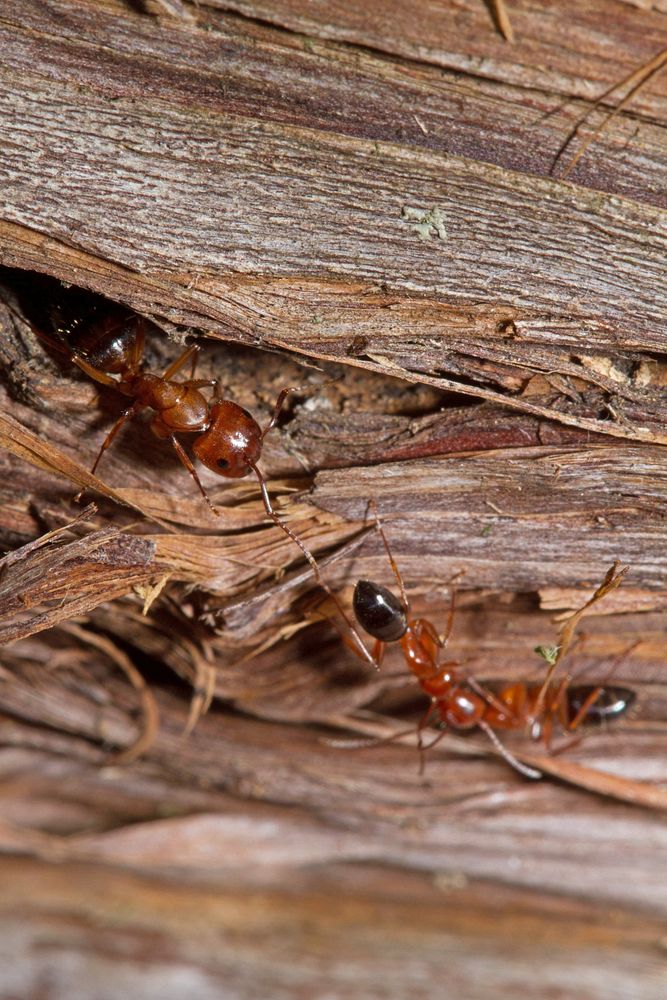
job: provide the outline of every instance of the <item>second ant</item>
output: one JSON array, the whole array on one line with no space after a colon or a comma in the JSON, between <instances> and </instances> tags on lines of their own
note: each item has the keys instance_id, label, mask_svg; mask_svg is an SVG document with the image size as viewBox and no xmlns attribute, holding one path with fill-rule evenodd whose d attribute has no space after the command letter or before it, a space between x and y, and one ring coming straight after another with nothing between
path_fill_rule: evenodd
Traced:
<instances>
[{"instance_id":1,"label":"second ant","mask_svg":"<svg viewBox=\"0 0 667 1000\"><path fill-rule=\"evenodd\" d=\"M353 607L356 620L363 630L375 640L371 653L374 665L381 666L388 643L399 643L406 664L430 702L417 726L418 745L423 769L423 733L435 716L441 731L426 749L432 748L447 731L483 730L501 755L517 770L528 777L539 778L542 774L519 761L496 735L497 731L526 731L533 740L541 740L550 751L555 730L571 735L576 734L581 726L597 724L620 717L634 703L635 693L630 689L617 685L573 685L568 674L560 680L554 680L555 669L566 651L577 622L585 610L619 585L625 573L615 564L589 601L569 618L561 631L561 643L544 680L540 683L514 682L494 690L480 684L455 661L440 662L440 656L452 633L454 618L454 597L451 603L445 631L442 637L429 619L412 617L404 583L375 506L372 502L377 529L381 536L400 592L400 599L383 585L360 579L354 589ZM363 640L354 628L354 645L341 630L343 639L355 653Z\"/></svg>"},{"instance_id":2,"label":"second ant","mask_svg":"<svg viewBox=\"0 0 667 1000\"><path fill-rule=\"evenodd\" d=\"M214 379L194 379L194 367L199 349L197 345L188 346L160 375L145 369L144 361L146 332L153 324L137 314L118 306L109 306L102 311L95 309L84 319L59 328L60 336L67 336L67 343L57 341L35 328L36 336L65 355L83 372L97 382L115 389L131 401L118 417L103 441L91 470L94 474L103 455L127 421L148 409L154 411L149 426L156 438L168 440L182 463L194 480L210 510L218 513L200 479L194 464L178 439L178 434L196 434L191 449L199 461L216 474L229 479L240 479L252 474L257 478L266 514L299 548L312 568L316 580L333 601L349 627L353 627L339 601L324 580L314 556L303 542L279 516L272 505L265 479L258 465L266 435L275 427L288 396L304 390L300 387L286 387L281 390L275 402L272 416L264 428L240 405L219 395L219 382ZM174 377L188 364L192 364L191 378L181 381ZM362 642L356 652L369 663L373 662ZM210 387L215 391L210 402L202 391Z\"/></svg>"}]
</instances>

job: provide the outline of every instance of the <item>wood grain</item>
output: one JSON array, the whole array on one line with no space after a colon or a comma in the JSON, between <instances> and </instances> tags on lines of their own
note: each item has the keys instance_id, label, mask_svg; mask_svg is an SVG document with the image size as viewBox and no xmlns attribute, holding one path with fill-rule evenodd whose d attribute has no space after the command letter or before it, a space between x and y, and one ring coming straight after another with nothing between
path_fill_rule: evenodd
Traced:
<instances>
[{"instance_id":1,"label":"wood grain","mask_svg":"<svg viewBox=\"0 0 667 1000\"><path fill-rule=\"evenodd\" d=\"M664 2L507 0L516 43L502 40L482 0L409 4L224 0L193 6L171 0L17 0L0 10L0 368L0 545L0 642L0 682L0 992L1 1000L139 997L430 997L443 989L453 996L663 1000L665 992L665 607L665 401L667 74L658 75L621 111L563 181L564 163L624 93L611 92L562 147L601 94L667 45ZM551 775L531 783L509 768L480 733L442 739L420 777L414 747L394 744L345 751L324 740L411 726L424 708L397 649L379 671L370 671L343 647L294 545L265 519L255 483L202 475L222 513L211 515L173 455L138 420L114 443L93 480L87 471L122 403L114 390L95 387L40 341L25 316L13 268L28 269L92 289L156 319L146 354L151 370L165 369L187 336L202 341L200 377L222 379L227 393L264 421L284 385L304 385L261 457L278 510L317 554L345 609L360 575L393 585L391 570L376 531L363 532L369 498L376 498L415 610L443 626L455 584L459 603L449 654L480 680L534 679L542 666L534 647L556 642L558 616L581 605L616 558L630 565L626 583L585 618L565 666L574 676L623 682L638 693L631 714L552 760ZM121 673L121 660L146 676L161 720L155 739L143 731L142 696ZM71 521L74 484L96 490L97 511L83 524L52 535ZM149 744L142 759L119 767L118 755L142 742ZM520 733L507 741L518 754L537 751ZM616 792L599 794L604 776L620 779ZM213 693L214 705L190 730Z\"/></svg>"},{"instance_id":2,"label":"wood grain","mask_svg":"<svg viewBox=\"0 0 667 1000\"><path fill-rule=\"evenodd\" d=\"M210 31L177 21L153 22L110 4L94 22L81 10L25 2L4 18L7 59L1 98L6 139L1 167L6 200L0 237L4 262L33 267L120 297L143 311L237 339L337 360L503 402L593 431L664 443L662 353L667 302L664 292L665 225L650 193L665 189L664 136L655 137L662 161L629 167L643 189L623 191L613 181L574 185L545 178L548 166L529 159L543 141L522 130L518 152L486 157L470 143L425 146L415 135L392 134L385 117L375 125L360 100L361 82L335 47L325 58L295 50L294 39L238 20L214 22ZM603 398L562 407L561 398L529 401L524 394L531 373L575 379L575 388L598 389ZM364 63L368 102L391 118L384 96L395 93L396 108L409 118L403 72ZM509 120L495 109L471 113L470 132L486 134L485 113L508 135L516 135L510 101ZM318 94L312 78L325 83L306 58L321 62L342 92ZM274 82L257 92L257 59ZM439 77L431 100L442 110L444 85ZM336 109L336 118L313 115L311 104ZM419 119L430 134L422 93L418 93ZM184 44L193 55L187 66L175 55ZM461 100L453 96L452 115L460 122ZM352 118L364 124L355 129L338 123ZM258 119L249 127L249 112L261 106ZM74 86L68 70L73 64L79 75ZM67 31L57 29L68 9ZM273 105L277 94L290 113ZM448 121L438 131L451 135Z\"/></svg>"}]
</instances>

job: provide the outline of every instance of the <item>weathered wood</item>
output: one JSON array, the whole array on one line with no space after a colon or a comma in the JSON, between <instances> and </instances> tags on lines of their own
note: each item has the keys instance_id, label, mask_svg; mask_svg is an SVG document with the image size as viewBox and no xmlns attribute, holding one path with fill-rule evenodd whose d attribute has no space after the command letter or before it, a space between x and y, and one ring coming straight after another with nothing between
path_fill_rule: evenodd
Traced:
<instances>
[{"instance_id":1,"label":"weathered wood","mask_svg":"<svg viewBox=\"0 0 667 1000\"><path fill-rule=\"evenodd\" d=\"M89 287L158 319L146 355L152 370L164 370L186 334L202 339L201 377L223 377L226 392L264 420L283 385L308 385L267 440L262 462L280 513L318 555L346 609L358 576L394 583L376 531L362 532L369 497L376 497L415 610L444 627L454 574L459 604L448 654L482 681L534 678L544 666L534 647L556 642L554 615L580 606L616 557L630 564L627 582L586 617L564 667L586 680L612 677L638 693L629 717L552 760L552 777L529 783L498 758L484 734L445 738L429 753L423 779L413 746L389 745L345 751L322 741L411 726L424 707L397 649L375 673L343 647L294 545L266 521L255 483L202 475L222 513L214 518L174 456L137 420L105 455L96 480L87 471L122 402L114 390L97 387L34 338L9 273L2 275L0 439L0 637L26 636L0 653L0 851L23 856L0 865L0 994L9 997L232 996L430 997L440 988L462 998L502 996L663 999L666 731L664 553L667 74L655 77L586 152L567 182L558 155L573 126L607 88L667 45L667 22L658 4L508 2L516 43L502 41L482 0L412 6L387 0L362 5L232 0L191 9L182 4L16 0L0 14L0 261ZM71 493L95 488L99 511L71 534L43 537L74 518ZM154 740L143 692L128 684L129 666L144 671L161 718ZM324 375L301 368L287 356L331 360ZM598 109L580 129L569 156L602 120ZM114 760L147 743L144 759L121 768ZM622 780L607 794L593 794L603 773ZM507 742L519 754L536 749L519 733Z\"/></svg>"},{"instance_id":2,"label":"weathered wood","mask_svg":"<svg viewBox=\"0 0 667 1000\"><path fill-rule=\"evenodd\" d=\"M275 74L292 74L290 86L270 88L291 109L288 117L263 99L256 127L248 127L248 109L259 106L256 89L239 104L229 98L242 84L226 79L231 61L224 21L210 33L181 22L156 23L115 7L100 25L79 11L60 39L49 8L17 5L16 22L7 29L8 67L3 96L8 139L4 161L6 207L0 243L5 262L35 267L110 292L144 310L230 336L359 364L412 379L433 378L436 385L511 402L514 406L609 434L664 441L661 367L642 351L663 351L667 301L664 294L665 218L648 205L450 155L449 149L421 149L410 136L389 143L384 125L381 145L338 127L338 119L314 121L301 111L307 84L294 65L294 45L267 35L261 59L278 59ZM557 404L524 399L528 371L573 375L604 390L614 414L598 415L606 402L575 405L565 414ZM345 73L337 83L346 89L349 113L367 122L358 107L359 87ZM242 26L232 23L237 65L251 62ZM664 161L657 174L635 166L647 192L664 187ZM188 68L173 55L180 45L192 46L197 39ZM37 39L40 69L17 94L14 82L34 71ZM71 85L68 67L75 63L87 88ZM378 66L373 100L388 87ZM540 139L525 137L526 152L541 146ZM44 131L44 120L60 121L59 129ZM613 404L618 396L629 411L619 414ZM154 80L157 58L165 78ZM255 44L259 26L246 29ZM510 165L534 170L529 160ZM347 119L346 101L335 103ZM30 198L37 183L41 199Z\"/></svg>"},{"instance_id":3,"label":"weathered wood","mask_svg":"<svg viewBox=\"0 0 667 1000\"><path fill-rule=\"evenodd\" d=\"M114 98L156 99L189 106L194 83L199 108L342 133L362 139L397 142L405 146L434 149L537 174L550 174L567 132L587 107L581 100L562 102L561 95L594 98L667 42L667 31L660 32L657 17L644 23L645 36L629 46L627 31L621 42L606 37L604 59L595 58L593 33L609 20L603 2L591 6L589 26L554 43L554 21L547 9L530 8L531 29L549 48L548 60L551 71L567 50L577 76L556 83L545 73L545 57L524 38L515 50L497 42L484 19L482 4L474 1L459 11L455 31L446 7L433 11L423 7L418 25L402 5L385 5L385 47L366 38L367 51L352 53L326 42L327 24L311 22L309 40L207 10L196 25L162 22L158 31L148 19L132 19L126 5L97 6L93 20L82 7L59 7L68 14L64 31L58 5L20 4L16 9L15 22L4 38L10 61L20 73L34 72L34 55L38 48L40 65L65 85L75 64L79 82L99 86L107 73L113 76ZM634 99L628 116L594 145L574 176L580 184L664 205L664 101L667 91L659 79ZM431 68L423 57L409 68L384 59L374 47L398 56L414 29L432 41L458 42L462 52L476 44L483 54L470 79L462 77L456 58L443 58L440 69ZM178 45L188 47L188 70L174 56ZM373 13L367 6L361 17L372 30ZM15 30L30 32L21 46L13 36ZM278 19L289 15L285 4L273 11ZM349 14L342 9L339 27Z\"/></svg>"},{"instance_id":4,"label":"weathered wood","mask_svg":"<svg viewBox=\"0 0 667 1000\"><path fill-rule=\"evenodd\" d=\"M616 558L631 567L629 581L662 588L666 569L662 562L666 526L662 512L666 465L664 449L601 445L593 448L544 448L442 460L433 459L358 469L319 473L313 495L314 503L349 518L362 518L370 496L382 496L382 513L407 580L442 580L463 570L468 585L517 590L553 583L562 572L561 584L594 584ZM366 550L375 549L376 563L365 563L362 572L389 579L381 540L369 538Z\"/></svg>"},{"instance_id":5,"label":"weathered wood","mask_svg":"<svg viewBox=\"0 0 667 1000\"><path fill-rule=\"evenodd\" d=\"M238 881L252 883L254 862L259 876L333 861L387 862L418 871L455 871L471 878L484 878L578 898L589 898L665 914L664 885L654 877L666 847L663 817L542 781L528 783L502 762L479 759L479 741L454 737L432 753L424 780L418 777L414 748L386 747L351 752L323 745L316 731L265 723L217 711L203 718L187 740L182 739L187 709L181 698L157 692L162 726L147 758L124 769L100 770L105 751L91 753L90 740L115 748L133 739L136 729L131 716L137 697L101 662L92 661L83 684L79 670L60 658L60 668L34 681L36 660L29 645L23 666L20 643L11 655L12 680L3 682L3 700L16 721L4 723L5 767L24 754L26 786L44 789L48 804L55 797L44 788L44 759L67 748L59 782L64 807L83 780L89 806L60 808L62 836L56 834L29 851L39 857L126 864L150 872L172 867L192 875L209 869L236 870ZM579 754L586 763L633 776L664 777L662 765L651 754L656 738L643 732L592 735ZM98 829L107 794L112 795L118 820L107 832ZM243 798L248 819L239 837L238 807L230 810L228 796ZM20 786L7 792L15 815L25 794ZM48 733L25 724L47 721L55 733L51 749ZM597 838L581 837L578 823L595 825ZM240 872L236 853L245 844L247 870ZM266 832L261 818L275 821L280 832ZM652 853L646 853L642 837L651 839ZM633 872L629 880L617 877L620 870ZM576 814L578 824L557 821ZM291 837L301 827L305 839ZM190 830L191 851L184 847ZM124 825L132 814L134 826Z\"/></svg>"},{"instance_id":6,"label":"weathered wood","mask_svg":"<svg viewBox=\"0 0 667 1000\"><path fill-rule=\"evenodd\" d=\"M596 96L662 48L667 40L667 29L660 13L646 8L640 13L596 0L564 0L556 13L548 0L529 3L515 0L508 7L518 46L508 46L490 28L488 6L473 0L462 0L450 8L433 2L425 4L417 17L398 0L376 0L355 11L342 0L315 7L300 0L212 0L211 5L316 37L333 38L423 63L458 69L467 75L491 78L588 97ZM651 88L664 98L667 88L664 79Z\"/></svg>"},{"instance_id":7,"label":"weathered wood","mask_svg":"<svg viewBox=\"0 0 667 1000\"><path fill-rule=\"evenodd\" d=\"M400 1000L407 995L425 999L444 975L460 1000L478 1000L483 996L511 996L516 989L517 969L531 966L530 988L534 996L576 996L584 1000L607 1000L611 996L661 1000L664 988L661 919L639 910L623 912L582 899L565 900L557 893L546 896L541 910L529 892L466 878L448 868L435 875L381 866L340 863L290 873L288 890L277 880L272 884L238 888L230 884L233 871L218 879L208 871L204 882L185 888L182 882L148 879L131 872L112 872L100 865L24 863L2 860L0 899L2 909L0 947L7 983L14 996L36 996L47 979L52 1000L68 1000L81 986L81 966L90 971L91 997L98 998L93 982L104 982L106 996L123 996L130 981L135 996L180 1000L185 990L199 1000L260 995L286 1000L297 995ZM233 847L249 828L244 824L234 827L230 817L230 842Z\"/></svg>"}]
</instances>

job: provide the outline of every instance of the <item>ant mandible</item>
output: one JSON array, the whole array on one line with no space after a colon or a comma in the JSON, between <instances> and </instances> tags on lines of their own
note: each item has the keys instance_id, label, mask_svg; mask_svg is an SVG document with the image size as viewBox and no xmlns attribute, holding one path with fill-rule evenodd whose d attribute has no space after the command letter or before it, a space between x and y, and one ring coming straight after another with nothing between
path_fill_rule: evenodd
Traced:
<instances>
[{"instance_id":1,"label":"ant mandible","mask_svg":"<svg viewBox=\"0 0 667 1000\"><path fill-rule=\"evenodd\" d=\"M314 556L302 541L279 516L272 506L265 479L258 465L265 437L275 427L288 395L303 390L299 387L284 388L278 395L271 418L263 430L249 412L235 402L215 395L210 403L201 391L205 387L218 387L218 380L194 378L194 367L199 346L188 346L160 376L145 370L143 362L148 321L139 315L116 307L69 331L70 340L74 339L74 348L66 351L71 361L96 382L114 388L132 400L115 422L103 442L91 470L94 475L102 456L127 421L146 408L155 411L149 426L157 438L169 440L180 460L195 481L204 499L215 515L219 514L203 485L193 463L175 435L182 433L196 433L191 449L202 464L224 478L240 479L252 473L257 477L266 514L299 548L309 563L318 583L334 601L350 629L354 629L338 599L323 579ZM191 379L177 382L174 377L188 362L192 362ZM36 329L37 335L59 351L64 347ZM358 652L366 661L373 662L361 641Z\"/></svg>"},{"instance_id":2,"label":"ant mandible","mask_svg":"<svg viewBox=\"0 0 667 1000\"><path fill-rule=\"evenodd\" d=\"M635 699L635 692L622 686L571 685L569 676L554 682L553 675L557 661L562 658L576 623L584 610L619 584L626 570L617 572L616 563L591 599L571 617L567 643L563 642L545 680L538 684L516 682L502 687L497 694L479 684L454 661L440 663L440 655L449 640L453 627L455 603L453 594L444 635L440 635L429 619L412 617L404 583L380 520L375 501L370 502L400 593L400 600L387 587L363 579L356 583L353 599L354 614L361 628L376 640L370 654L376 666L381 665L388 643L399 642L408 667L429 699L429 704L417 726L418 745L423 769L423 731L435 713L444 731L482 729L505 759L519 772L531 778L541 778L541 773L517 760L496 735L496 730L527 730L533 740L542 739L549 750L554 728L557 724L564 733L574 733L583 724L597 724L624 714ZM361 640L355 630L355 646L342 636L356 653ZM442 738L443 732L436 737L427 749L431 748Z\"/></svg>"}]
</instances>

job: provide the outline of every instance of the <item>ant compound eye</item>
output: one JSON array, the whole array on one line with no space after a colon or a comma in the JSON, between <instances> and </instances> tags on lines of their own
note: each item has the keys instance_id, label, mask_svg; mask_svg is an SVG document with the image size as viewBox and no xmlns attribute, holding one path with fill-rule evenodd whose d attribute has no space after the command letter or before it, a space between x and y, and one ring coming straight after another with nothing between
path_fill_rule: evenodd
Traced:
<instances>
[{"instance_id":1,"label":"ant compound eye","mask_svg":"<svg viewBox=\"0 0 667 1000\"><path fill-rule=\"evenodd\" d=\"M222 458L218 458L216 463L219 468L224 469L228 468L229 464L229 460Z\"/></svg>"}]
</instances>

